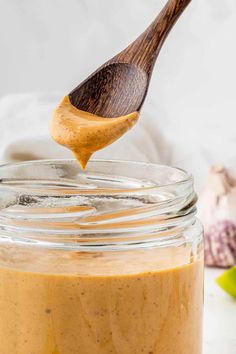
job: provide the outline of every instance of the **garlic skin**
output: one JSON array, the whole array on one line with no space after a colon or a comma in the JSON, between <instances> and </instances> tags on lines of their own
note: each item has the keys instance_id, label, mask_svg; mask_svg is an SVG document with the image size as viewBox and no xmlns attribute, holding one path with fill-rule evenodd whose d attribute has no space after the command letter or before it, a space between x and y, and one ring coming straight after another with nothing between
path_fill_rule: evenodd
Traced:
<instances>
[{"instance_id":1,"label":"garlic skin","mask_svg":"<svg viewBox=\"0 0 236 354\"><path fill-rule=\"evenodd\" d=\"M227 268L236 264L236 176L235 176L225 168L221 166L215 166L211 168L206 185L199 199L198 206L198 216L204 226L205 236L205 264L208 266L213 266Z\"/></svg>"}]
</instances>

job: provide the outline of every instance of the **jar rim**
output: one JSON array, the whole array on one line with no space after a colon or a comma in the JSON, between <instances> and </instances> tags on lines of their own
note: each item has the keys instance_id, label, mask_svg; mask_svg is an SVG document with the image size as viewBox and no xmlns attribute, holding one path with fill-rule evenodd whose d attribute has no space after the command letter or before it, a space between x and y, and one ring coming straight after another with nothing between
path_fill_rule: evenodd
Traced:
<instances>
[{"instance_id":1,"label":"jar rim","mask_svg":"<svg viewBox=\"0 0 236 354\"><path fill-rule=\"evenodd\" d=\"M2 194L0 209L0 227L3 237L7 240L11 239L20 243L24 242L48 247L82 249L101 247L109 249L116 245L130 245L158 243L166 244L180 241L177 230L182 229L194 221L196 197L193 190L193 176L182 169L167 166L141 162L114 160L92 160L83 174L76 160L56 159L58 160L42 160L5 164L0 166L0 190ZM111 206L110 210L103 212L102 208L106 209ZM94 209L91 203L97 204ZM58 207L63 204L63 208Z\"/></svg>"},{"instance_id":2,"label":"jar rim","mask_svg":"<svg viewBox=\"0 0 236 354\"><path fill-rule=\"evenodd\" d=\"M88 167L94 164L109 164L126 165L130 166L130 165L142 168L151 167L165 170L171 173L178 172L182 178L178 180L160 184L155 184L155 183L151 186L146 187L146 189L153 189L157 188L173 186L177 186L186 183L193 183L193 178L192 174L181 168L180 167L170 166L163 164L159 164L146 162L126 160L114 159L91 159L88 163ZM17 167L35 166L36 167L42 164L47 164L51 165L76 163L78 168L81 172L86 173L87 169L84 171L81 169L79 163L74 159L43 159L39 160L32 160L20 162L13 162L2 164L0 164L0 187L6 188L10 188L10 185L4 185L5 182L1 175L3 169L9 169Z\"/></svg>"}]
</instances>

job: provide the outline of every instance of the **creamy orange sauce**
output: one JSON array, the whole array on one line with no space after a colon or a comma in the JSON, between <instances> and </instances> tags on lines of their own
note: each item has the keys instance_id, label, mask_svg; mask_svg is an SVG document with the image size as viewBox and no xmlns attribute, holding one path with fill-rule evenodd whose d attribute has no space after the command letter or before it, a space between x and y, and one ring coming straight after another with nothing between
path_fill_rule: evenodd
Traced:
<instances>
[{"instance_id":1,"label":"creamy orange sauce","mask_svg":"<svg viewBox=\"0 0 236 354\"><path fill-rule=\"evenodd\" d=\"M71 104L68 96L66 95L55 111L53 115L50 127L51 137L58 143L70 149L78 160L82 168L84 169L88 161L93 153L111 144L128 131L137 121L139 116L139 112L134 112L128 115L116 118L106 118L97 116L77 109Z\"/></svg>"},{"instance_id":2,"label":"creamy orange sauce","mask_svg":"<svg viewBox=\"0 0 236 354\"><path fill-rule=\"evenodd\" d=\"M97 251L91 252L67 251L9 244L0 249L0 315L0 354L201 354L202 330L203 286L203 252L199 250L199 255L193 256L191 245L185 244L180 246L140 249L128 249L124 251ZM138 112L119 118L101 118L74 108L66 96L54 113L51 125L51 134L55 141L72 150L84 169L90 157L94 152L114 142L137 122ZM52 209L55 214L87 211L87 206ZM55 222L54 229L75 228L75 222L59 221ZM49 227L51 222L34 220L32 226ZM103 215L93 215L82 221L101 221ZM25 213L21 208L11 208L10 213ZM29 224L29 220L18 220L19 225ZM110 223L106 226L115 229L120 224ZM40 211L31 207L30 213L36 214ZM119 212L115 216L126 215L127 211ZM48 209L41 209L40 213L46 213ZM78 230L84 226L77 223ZM91 230L97 226L91 223ZM95 240L99 242L99 234Z\"/></svg>"},{"instance_id":3,"label":"creamy orange sauce","mask_svg":"<svg viewBox=\"0 0 236 354\"><path fill-rule=\"evenodd\" d=\"M88 253L55 251L43 249L23 249L10 246L4 250L5 258L1 259L0 276L0 311L2 320L0 322L0 353L9 354L150 354L201 354L201 336L203 293L203 257L188 264L191 250L185 246L166 249L152 249L121 252ZM7 256L13 260L4 265Z\"/></svg>"}]
</instances>

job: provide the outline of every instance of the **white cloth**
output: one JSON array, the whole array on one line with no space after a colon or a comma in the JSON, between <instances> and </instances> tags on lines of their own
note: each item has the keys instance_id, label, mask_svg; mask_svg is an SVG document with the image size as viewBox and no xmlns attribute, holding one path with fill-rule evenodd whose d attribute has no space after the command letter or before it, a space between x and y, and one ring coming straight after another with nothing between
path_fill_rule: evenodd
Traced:
<instances>
[{"instance_id":1,"label":"white cloth","mask_svg":"<svg viewBox=\"0 0 236 354\"><path fill-rule=\"evenodd\" d=\"M158 119L155 106L151 101L145 108L137 125L123 137L110 146L94 154L94 158L119 159L168 164L183 168L193 173L197 189L203 185L209 166L214 163L228 165L235 168L236 164L236 139L235 130L231 128L236 124L229 111L233 104L233 98L226 108L227 113L224 118L215 122L213 115L202 117L196 113L192 120L184 111L182 116L175 119L174 114L169 106L169 117ZM52 112L61 98L63 94L22 94L20 95L9 95L0 99L0 162L7 162L53 158L71 158L72 154L66 149L55 143L49 135L49 123ZM215 106L220 110L220 103L216 102Z\"/></svg>"},{"instance_id":2,"label":"white cloth","mask_svg":"<svg viewBox=\"0 0 236 354\"><path fill-rule=\"evenodd\" d=\"M2 162L12 162L28 160L51 158L72 158L71 152L57 144L50 138L49 131L49 123L53 109L55 108L62 96L62 95L31 94L25 95L14 95L3 97L0 101L0 157ZM134 160L159 163L163 161L167 163L167 157L168 147L164 148L164 142L163 142L156 123L152 117L146 118L142 117L137 125L129 132L115 143L105 149L100 151L93 156L97 158Z\"/></svg>"}]
</instances>

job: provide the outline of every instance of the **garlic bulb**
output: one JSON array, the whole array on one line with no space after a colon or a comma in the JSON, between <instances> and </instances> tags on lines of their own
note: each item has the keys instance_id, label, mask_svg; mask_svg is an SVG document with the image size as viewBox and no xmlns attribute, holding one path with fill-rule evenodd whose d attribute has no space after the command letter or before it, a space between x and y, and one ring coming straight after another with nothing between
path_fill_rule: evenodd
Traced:
<instances>
[{"instance_id":1,"label":"garlic bulb","mask_svg":"<svg viewBox=\"0 0 236 354\"><path fill-rule=\"evenodd\" d=\"M203 192L200 196L198 204L198 216L203 224L205 232L205 264L209 266L228 267L232 266L236 264L236 177L225 168L220 166L216 166L211 168L206 186Z\"/></svg>"}]
</instances>

